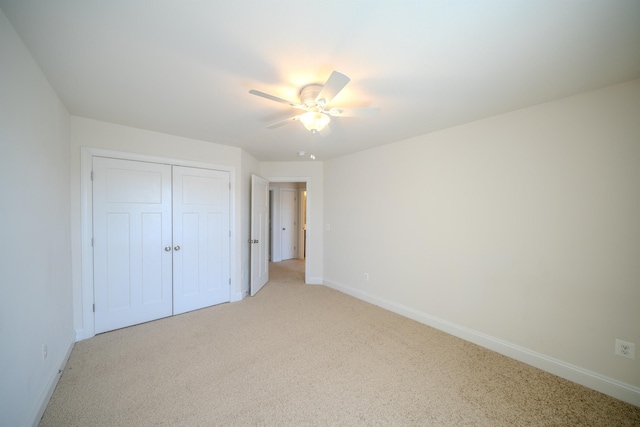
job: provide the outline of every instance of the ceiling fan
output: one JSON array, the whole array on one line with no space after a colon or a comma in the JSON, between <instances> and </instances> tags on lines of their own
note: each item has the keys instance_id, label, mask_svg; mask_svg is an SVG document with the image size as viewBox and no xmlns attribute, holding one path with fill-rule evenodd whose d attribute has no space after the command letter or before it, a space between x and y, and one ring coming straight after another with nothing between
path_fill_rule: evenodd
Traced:
<instances>
[{"instance_id":1,"label":"ceiling fan","mask_svg":"<svg viewBox=\"0 0 640 427\"><path fill-rule=\"evenodd\" d=\"M267 93L251 89L249 93L274 101L279 102L304 111L303 113L275 123L267 127L270 128L275 128L293 121L299 121L304 125L306 129L315 134L325 128L333 117L367 117L375 115L379 112L379 108L345 108L337 107L329 108L329 104L335 97L350 81L349 77L337 71L333 71L327 81L323 84L310 84L302 87L299 94L300 102L295 102L283 99Z\"/></svg>"}]
</instances>

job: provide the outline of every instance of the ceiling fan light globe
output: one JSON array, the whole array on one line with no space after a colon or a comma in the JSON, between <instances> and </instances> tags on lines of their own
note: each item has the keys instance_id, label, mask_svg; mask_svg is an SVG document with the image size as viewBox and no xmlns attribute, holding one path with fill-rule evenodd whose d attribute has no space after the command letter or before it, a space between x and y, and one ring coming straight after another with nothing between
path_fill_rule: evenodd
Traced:
<instances>
[{"instance_id":1,"label":"ceiling fan light globe","mask_svg":"<svg viewBox=\"0 0 640 427\"><path fill-rule=\"evenodd\" d=\"M330 121L330 117L327 115L319 112L315 112L309 111L309 112L302 114L299 120L304 124L305 128L313 133L319 132L326 127L326 126Z\"/></svg>"}]
</instances>

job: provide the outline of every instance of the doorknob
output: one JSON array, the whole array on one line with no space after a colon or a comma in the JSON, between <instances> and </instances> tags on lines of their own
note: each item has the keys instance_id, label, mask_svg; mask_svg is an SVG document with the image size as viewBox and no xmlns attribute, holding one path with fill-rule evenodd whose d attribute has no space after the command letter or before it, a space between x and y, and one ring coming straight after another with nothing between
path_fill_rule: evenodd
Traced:
<instances>
[{"instance_id":1,"label":"doorknob","mask_svg":"<svg viewBox=\"0 0 640 427\"><path fill-rule=\"evenodd\" d=\"M175 251L179 251L180 250L180 246L175 246L174 249Z\"/></svg>"},{"instance_id":2,"label":"doorknob","mask_svg":"<svg viewBox=\"0 0 640 427\"><path fill-rule=\"evenodd\" d=\"M283 231L287 229L283 227L282 229Z\"/></svg>"},{"instance_id":3,"label":"doorknob","mask_svg":"<svg viewBox=\"0 0 640 427\"><path fill-rule=\"evenodd\" d=\"M163 249L168 252L171 251L171 247L169 246L167 246Z\"/></svg>"}]
</instances>

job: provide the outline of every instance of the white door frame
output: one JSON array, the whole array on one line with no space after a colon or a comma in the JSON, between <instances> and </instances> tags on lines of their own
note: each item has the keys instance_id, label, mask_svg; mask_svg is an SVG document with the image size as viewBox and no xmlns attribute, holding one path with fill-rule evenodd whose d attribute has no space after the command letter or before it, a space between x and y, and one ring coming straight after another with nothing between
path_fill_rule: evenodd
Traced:
<instances>
[{"instance_id":1,"label":"white door frame","mask_svg":"<svg viewBox=\"0 0 640 427\"><path fill-rule=\"evenodd\" d=\"M297 259L305 259L305 230L304 226L306 222L306 188L302 189L297 189L298 193L298 223L297 227L298 231L297 254Z\"/></svg>"},{"instance_id":2,"label":"white door frame","mask_svg":"<svg viewBox=\"0 0 640 427\"><path fill-rule=\"evenodd\" d=\"M229 172L231 188L230 195L230 227L232 237L230 241L230 263L231 281L230 290L234 288L234 284L239 280L237 276L236 235L235 221L236 217L235 206L235 167L231 166L177 159L88 147L81 147L80 181L81 201L80 213L81 225L81 271L82 330L76 330L76 340L86 339L95 336L95 326L93 309L94 299L92 233L93 228L92 209L93 192L91 176L93 157L108 157L118 159L139 161L225 171Z\"/></svg>"},{"instance_id":3,"label":"white door frame","mask_svg":"<svg viewBox=\"0 0 640 427\"><path fill-rule=\"evenodd\" d=\"M310 200L313 200L314 196L309 190L310 187L311 177L302 177L298 176L294 177L272 177L270 176L265 178L270 182L275 183L306 183L307 199L306 198L307 207L307 230L312 227L321 226L314 223L314 219L311 214L308 208L310 204ZM309 284L316 283L310 275L308 266L309 262L309 258L308 243L309 239L307 238L305 242L305 252L307 255L305 258L305 283ZM310 234L307 232L307 236Z\"/></svg>"}]
</instances>

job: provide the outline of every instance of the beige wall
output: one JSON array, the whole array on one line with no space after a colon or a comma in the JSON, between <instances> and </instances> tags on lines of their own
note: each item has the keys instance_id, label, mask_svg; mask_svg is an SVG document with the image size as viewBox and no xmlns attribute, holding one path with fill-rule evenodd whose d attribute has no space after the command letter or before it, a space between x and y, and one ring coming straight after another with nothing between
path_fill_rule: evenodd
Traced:
<instances>
[{"instance_id":1,"label":"beige wall","mask_svg":"<svg viewBox=\"0 0 640 427\"><path fill-rule=\"evenodd\" d=\"M72 312L69 165L69 114L4 15L0 10L0 193L0 232L3 238L0 260L0 424L8 426L29 426L37 422L59 377L58 371L63 367L74 341ZM43 358L43 345L47 345L47 357Z\"/></svg>"},{"instance_id":2,"label":"beige wall","mask_svg":"<svg viewBox=\"0 0 640 427\"><path fill-rule=\"evenodd\" d=\"M640 79L627 83L532 107L325 162L324 173L324 220L332 228L324 233L324 277L327 284L372 301L409 312L481 343L494 342L497 348L524 354L569 369L586 370L589 377L605 376L609 386L617 381L631 386L631 399L640 405L640 356L631 361L614 355L614 339L619 338L640 344Z\"/></svg>"}]
</instances>

